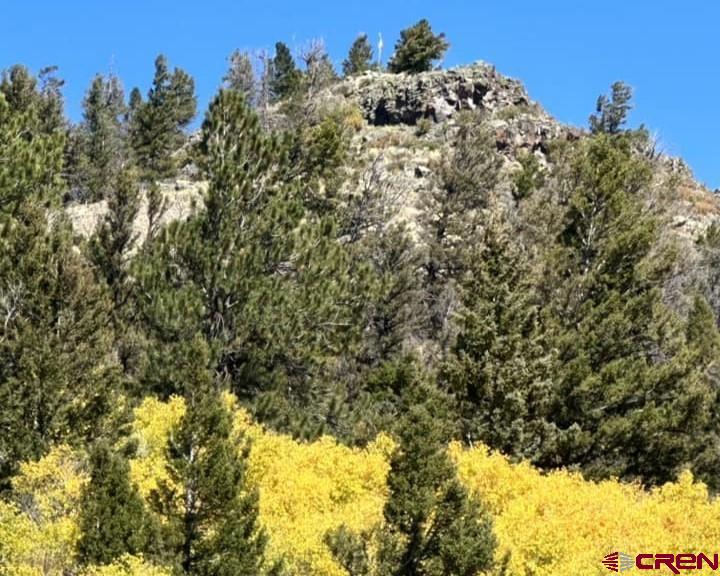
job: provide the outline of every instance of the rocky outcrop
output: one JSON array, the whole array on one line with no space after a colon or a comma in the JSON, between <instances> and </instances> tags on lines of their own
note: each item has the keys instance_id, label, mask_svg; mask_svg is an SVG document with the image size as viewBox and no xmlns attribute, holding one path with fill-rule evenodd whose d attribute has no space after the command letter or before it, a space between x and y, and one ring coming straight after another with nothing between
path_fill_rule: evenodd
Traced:
<instances>
[{"instance_id":1,"label":"rocky outcrop","mask_svg":"<svg viewBox=\"0 0 720 576\"><path fill-rule=\"evenodd\" d=\"M193 181L180 178L172 182L159 182L160 190L165 200L165 209L160 219L161 224L166 224L173 221L186 219L191 215L201 201L206 189L206 183ZM88 238L96 231L97 227L107 212L107 202L103 200L95 203L77 204L72 204L65 207L65 212L71 223L76 234L83 237ZM139 210L134 225L134 230L138 243L142 243L147 235L149 224L147 211L148 205L146 193L142 190Z\"/></svg>"},{"instance_id":2,"label":"rocky outcrop","mask_svg":"<svg viewBox=\"0 0 720 576\"><path fill-rule=\"evenodd\" d=\"M479 110L486 114L496 135L498 149L510 155L519 148L543 151L546 143L553 139L564 138L574 139L580 136L581 131L564 126L551 117L536 103L532 101L521 83L497 72L494 66L481 62L472 65L417 74L397 74L370 72L344 80L329 91L328 99L340 99L357 105L369 126L415 126L423 120L436 124L451 123L458 112L465 110Z\"/></svg>"},{"instance_id":3,"label":"rocky outcrop","mask_svg":"<svg viewBox=\"0 0 720 576\"><path fill-rule=\"evenodd\" d=\"M378 126L401 124L415 125L420 119L427 118L437 122L443 122L461 110L485 109L490 111L508 107L527 107L534 106L521 83L497 73L493 66L481 62L473 65L446 70L439 70L418 74L396 74L372 72L347 79L335 88L335 92L357 103L361 108L368 123Z\"/></svg>"}]
</instances>

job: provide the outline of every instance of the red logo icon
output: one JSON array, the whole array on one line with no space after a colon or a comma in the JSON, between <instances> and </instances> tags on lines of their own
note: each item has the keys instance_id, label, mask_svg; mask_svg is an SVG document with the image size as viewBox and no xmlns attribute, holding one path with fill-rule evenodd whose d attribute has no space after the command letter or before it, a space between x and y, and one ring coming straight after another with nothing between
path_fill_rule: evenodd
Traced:
<instances>
[{"instance_id":1,"label":"red logo icon","mask_svg":"<svg viewBox=\"0 0 720 576\"><path fill-rule=\"evenodd\" d=\"M609 570L615 572L623 572L630 569L635 565L635 561L633 557L625 553L618 552L614 552L605 556L602 561L603 565Z\"/></svg>"}]
</instances>

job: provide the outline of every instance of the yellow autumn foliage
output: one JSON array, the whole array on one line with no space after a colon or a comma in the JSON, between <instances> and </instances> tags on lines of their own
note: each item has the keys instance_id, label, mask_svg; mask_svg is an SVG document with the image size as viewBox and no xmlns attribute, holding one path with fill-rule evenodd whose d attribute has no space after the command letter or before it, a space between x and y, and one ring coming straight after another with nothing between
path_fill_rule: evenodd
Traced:
<instances>
[{"instance_id":1,"label":"yellow autumn foliage","mask_svg":"<svg viewBox=\"0 0 720 576\"><path fill-rule=\"evenodd\" d=\"M387 437L381 436L365 449L351 449L339 444L332 438L324 437L312 443L299 443L286 436L266 431L260 426L252 423L247 413L228 395L224 399L235 414L234 427L250 440L252 447L249 464L249 481L259 489L261 521L271 536L270 553L273 557L283 557L292 574L341 576L345 573L334 561L323 541L326 532L343 524L358 530L369 528L380 520L385 499L385 482L392 443ZM135 433L142 449L139 458L131 463L131 477L145 497L155 487L157 478L164 474L162 452L169 430L181 419L183 411L182 399L171 399L167 405L150 398L136 412Z\"/></svg>"},{"instance_id":2,"label":"yellow autumn foliage","mask_svg":"<svg viewBox=\"0 0 720 576\"><path fill-rule=\"evenodd\" d=\"M540 576L601 575L609 573L600 561L605 554L615 551L631 554L652 553L718 552L720 547L720 501L709 498L705 485L694 482L690 472L684 472L676 482L648 492L637 485L625 484L610 480L598 483L586 481L578 474L561 471L544 474L526 464L511 464L502 455L492 453L484 446L464 451L457 443L450 446L451 454L457 463L460 478L471 491L481 496L494 514L499 546L497 557L510 553L509 576Z\"/></svg>"},{"instance_id":3,"label":"yellow autumn foliage","mask_svg":"<svg viewBox=\"0 0 720 576\"><path fill-rule=\"evenodd\" d=\"M12 481L16 504L0 502L0 570L9 576L52 575L62 575L74 566L75 546L78 538L77 517L82 489L88 478L81 469L82 461L68 446L58 446L37 462L23 463L19 473Z\"/></svg>"},{"instance_id":4,"label":"yellow autumn foliage","mask_svg":"<svg viewBox=\"0 0 720 576\"><path fill-rule=\"evenodd\" d=\"M162 402L150 396L134 411L134 436L137 442L137 458L130 461L130 473L132 481L136 484L142 496L147 498L152 491L157 488L160 481L168 481L165 465L164 452L170 430L180 422L185 410L184 403L181 398L173 397L167 402Z\"/></svg>"},{"instance_id":5,"label":"yellow autumn foliage","mask_svg":"<svg viewBox=\"0 0 720 576\"><path fill-rule=\"evenodd\" d=\"M527 464L515 464L482 446L467 450L454 443L448 448L464 484L485 502L494 515L499 560L509 554L508 576L588 576L608 574L599 561L608 552L644 553L717 552L720 540L720 502L711 498L703 484L694 482L690 473L683 473L676 482L651 491L615 481L587 482L578 474L561 471L544 474ZM357 531L371 528L381 520L392 441L384 435L364 449L351 449L326 436L312 443L302 443L255 425L230 395L225 401L234 410L236 430L245 434L252 442L248 479L259 489L261 521L270 535L270 554L284 558L291 575L340 576L344 574L322 542L326 532L344 524ZM82 460L67 447L58 447L38 462L24 465L14 483L17 499L12 503L0 502L0 573L16 576L60 574L72 564L77 532L77 503L85 478L78 463ZM131 477L146 498L164 474L163 449L170 430L181 418L185 408L180 398L164 402L149 398L136 411L134 433L139 445L138 455L131 463ZM108 566L90 568L83 576L163 576L168 573L138 557L127 556Z\"/></svg>"},{"instance_id":6,"label":"yellow autumn foliage","mask_svg":"<svg viewBox=\"0 0 720 576\"><path fill-rule=\"evenodd\" d=\"M80 576L170 576L172 570L165 568L159 567L147 562L141 556L124 555L111 564L104 566L94 566L82 572Z\"/></svg>"}]
</instances>

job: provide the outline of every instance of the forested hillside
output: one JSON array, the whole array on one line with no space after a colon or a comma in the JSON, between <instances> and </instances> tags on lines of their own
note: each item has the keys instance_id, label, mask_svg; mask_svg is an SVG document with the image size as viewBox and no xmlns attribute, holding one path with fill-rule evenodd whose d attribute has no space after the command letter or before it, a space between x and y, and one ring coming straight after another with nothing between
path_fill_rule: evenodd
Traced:
<instances>
[{"instance_id":1,"label":"forested hillside","mask_svg":"<svg viewBox=\"0 0 720 576\"><path fill-rule=\"evenodd\" d=\"M35 74L20 64L2 72L0 97L0 574L55 574L352 575L398 576L603 573L599 559L615 545L709 552L720 525L714 494L720 486L720 332L720 205L680 160L664 155L645 127L628 128L633 90L620 81L589 105L587 127L563 126L530 99L523 86L482 62L445 71L437 67L449 43L424 20L403 31L387 67L382 66L366 36L356 38L339 72L319 41L294 49L279 41L272 54L235 51L208 110L198 112L193 77L159 54L148 86L125 91L121 77L98 74L89 84L78 124L65 118L60 72L51 67Z\"/></svg>"}]
</instances>

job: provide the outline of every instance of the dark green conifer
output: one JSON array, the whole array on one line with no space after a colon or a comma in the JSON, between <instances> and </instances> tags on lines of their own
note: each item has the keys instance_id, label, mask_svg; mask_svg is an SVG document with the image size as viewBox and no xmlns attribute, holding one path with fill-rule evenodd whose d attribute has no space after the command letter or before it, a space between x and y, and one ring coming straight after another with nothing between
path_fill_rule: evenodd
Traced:
<instances>
[{"instance_id":1,"label":"dark green conifer","mask_svg":"<svg viewBox=\"0 0 720 576\"><path fill-rule=\"evenodd\" d=\"M534 292L533 279L528 260L510 227L501 220L502 208L494 207L492 216L488 216L466 263L467 269L460 280L461 302L459 333L450 358L442 370L442 380L456 400L460 418L463 439L469 442L481 442L508 455L529 458L536 456L548 434L547 413L551 391L550 354L545 348L537 296Z\"/></svg>"},{"instance_id":2,"label":"dark green conifer","mask_svg":"<svg viewBox=\"0 0 720 576\"><path fill-rule=\"evenodd\" d=\"M450 319L459 306L457 281L463 275L469 253L480 240L477 236L482 229L483 215L494 193L502 161L496 150L494 138L482 121L482 117L475 113L468 113L460 116L458 120L459 129L453 153L441 163L437 170L439 183L426 198L422 217L425 225L424 232L426 236L427 254L425 265L425 287L431 331L435 340L444 349L451 345L454 329Z\"/></svg>"},{"instance_id":3,"label":"dark green conifer","mask_svg":"<svg viewBox=\"0 0 720 576\"><path fill-rule=\"evenodd\" d=\"M134 326L134 304L132 300L131 265L131 254L137 247L138 234L135 227L140 209L140 189L134 171L125 169L115 180L115 184L108 193L107 211L89 242L88 248L89 256L95 267L98 278L108 287L112 301L112 326L114 330L115 348L122 367L128 372L138 351L136 342L138 326ZM155 226L151 219L149 226Z\"/></svg>"},{"instance_id":4,"label":"dark green conifer","mask_svg":"<svg viewBox=\"0 0 720 576\"><path fill-rule=\"evenodd\" d=\"M74 171L80 198L95 201L106 198L113 187L121 169L128 161L129 150L123 125L123 118L126 113L123 88L116 76L104 77L98 74L93 80L83 102L83 121L74 136L78 138L79 156Z\"/></svg>"},{"instance_id":5,"label":"dark green conifer","mask_svg":"<svg viewBox=\"0 0 720 576\"><path fill-rule=\"evenodd\" d=\"M298 70L289 48L284 42L277 42L275 48L275 55L272 60L271 67L270 91L272 100L277 101L285 99L296 93L300 87L302 76L301 72Z\"/></svg>"},{"instance_id":6,"label":"dark green conifer","mask_svg":"<svg viewBox=\"0 0 720 576\"><path fill-rule=\"evenodd\" d=\"M331 222L305 211L300 186L295 182L286 182L285 145L261 131L258 120L237 91L222 91L213 102L205 121L200 149L202 167L209 184L204 209L185 222L170 225L144 255L138 275L141 311L156 340L157 361L152 362L152 381L162 383L163 394L172 380L160 374L172 371L173 345L183 334L201 332L218 352L218 370L229 377L232 388L242 398L250 401L261 416L287 427L300 413L322 409L313 389L321 381L310 377L331 359L354 327L348 320L348 262ZM323 426L323 416L316 416L312 428Z\"/></svg>"},{"instance_id":7,"label":"dark green conifer","mask_svg":"<svg viewBox=\"0 0 720 576\"><path fill-rule=\"evenodd\" d=\"M597 115L590 115L590 128L593 133L598 133L615 134L619 133L626 121L628 113L632 108L632 88L622 82L614 82L611 87L611 95L610 99L604 94L598 97L596 108Z\"/></svg>"},{"instance_id":8,"label":"dark green conifer","mask_svg":"<svg viewBox=\"0 0 720 576\"><path fill-rule=\"evenodd\" d=\"M384 525L381 536L379 555L382 573L397 576L472 576L491 567L496 544L490 516L477 501L470 497L457 478L455 468L446 451L453 432L450 415L444 398L426 384L416 381L403 392L401 405L403 413L396 428L399 444L392 458L388 481L389 496L384 511Z\"/></svg>"},{"instance_id":9,"label":"dark green conifer","mask_svg":"<svg viewBox=\"0 0 720 576\"><path fill-rule=\"evenodd\" d=\"M492 567L496 543L489 514L462 486L447 452L448 443L453 434L452 417L445 397L414 374L409 380L403 379L406 388L401 391L401 417L396 421L397 448L391 459L391 466L387 481L389 493L385 506L383 523L376 530L359 535L353 534L344 527L327 535L326 541L336 557L352 576L379 574L390 576L473 576Z\"/></svg>"},{"instance_id":10,"label":"dark green conifer","mask_svg":"<svg viewBox=\"0 0 720 576\"><path fill-rule=\"evenodd\" d=\"M560 435L556 449L544 455L541 464L580 466L591 477L615 476L654 484L670 481L681 467L689 464L705 449L705 432L716 394L710 382L701 376L703 365L689 355L676 316L663 304L661 288L667 266L655 266L652 249L658 243L659 221L645 208L644 199L652 178L650 163L633 153L631 135L602 133L580 144L574 154L567 179L573 183L556 249L551 251L545 278L555 280L548 324L555 336L552 344L558 352L551 415Z\"/></svg>"},{"instance_id":11,"label":"dark green conifer","mask_svg":"<svg viewBox=\"0 0 720 576\"><path fill-rule=\"evenodd\" d=\"M343 73L346 77L359 74L371 69L373 57L373 50L366 34L360 34L353 43L349 51L347 58L343 62Z\"/></svg>"},{"instance_id":12,"label":"dark green conifer","mask_svg":"<svg viewBox=\"0 0 720 576\"><path fill-rule=\"evenodd\" d=\"M190 369L186 376L186 411L181 421L170 437L166 450L168 482L163 482L153 496L155 508L164 519L164 548L176 573L209 576L255 576L278 571L278 566L269 566L264 557L268 538L258 521L258 491L248 484L246 477L247 442L233 430L231 412L225 407L208 369L209 352L200 339L195 339L187 349Z\"/></svg>"},{"instance_id":13,"label":"dark green conifer","mask_svg":"<svg viewBox=\"0 0 720 576\"><path fill-rule=\"evenodd\" d=\"M129 465L122 455L114 453L107 444L100 442L93 447L90 456L90 478L82 493L79 525L80 535L77 546L79 560L84 564L109 564L124 554L141 554L151 552L156 543L156 528L145 510L143 501L136 487L131 484L129 476Z\"/></svg>"},{"instance_id":14,"label":"dark green conifer","mask_svg":"<svg viewBox=\"0 0 720 576\"><path fill-rule=\"evenodd\" d=\"M23 65L15 65L3 72L0 84L0 93L3 93L10 107L19 112L33 112L37 115L32 126L28 125L26 129L47 135L65 131L66 123L63 112L63 99L61 90L65 82L56 76L57 66L49 66L41 69L37 78Z\"/></svg>"},{"instance_id":15,"label":"dark green conifer","mask_svg":"<svg viewBox=\"0 0 720 576\"><path fill-rule=\"evenodd\" d=\"M63 132L59 131L45 133L40 122L40 110L38 105L27 105L7 100L4 96L0 96L0 212L15 215L24 205L35 204L43 206L56 205L60 197L63 154L65 140Z\"/></svg>"},{"instance_id":16,"label":"dark green conifer","mask_svg":"<svg viewBox=\"0 0 720 576\"><path fill-rule=\"evenodd\" d=\"M90 266L73 247L69 225L57 213L50 219L46 207L55 206L59 195L63 145L62 134L23 136L36 127L40 112L39 105L14 110L0 94L0 315L0 405L0 483L15 470L19 461L39 457L52 443L79 440L97 431L107 411L113 371L109 325L110 302L105 291L96 283Z\"/></svg>"},{"instance_id":17,"label":"dark green conifer","mask_svg":"<svg viewBox=\"0 0 720 576\"><path fill-rule=\"evenodd\" d=\"M118 176L109 194L107 212L90 241L90 255L100 274L111 290L115 311L119 312L126 303L128 295L129 264L128 266L129 253L135 246L137 235L134 229L140 206L140 189L135 174L129 170L125 170Z\"/></svg>"},{"instance_id":18,"label":"dark green conifer","mask_svg":"<svg viewBox=\"0 0 720 576\"><path fill-rule=\"evenodd\" d=\"M401 31L401 37L395 47L395 51L388 65L388 71L396 73L406 72L417 73L431 70L434 62L441 59L449 47L444 34L434 34L429 23L426 19L422 19L413 26Z\"/></svg>"},{"instance_id":19,"label":"dark green conifer","mask_svg":"<svg viewBox=\"0 0 720 576\"><path fill-rule=\"evenodd\" d=\"M160 54L155 61L155 75L146 101L142 102L135 91L131 94L130 111L130 129L132 145L138 164L147 179L171 177L177 168L173 154L178 150L185 140L184 130L195 116L196 110L196 100L193 80L183 69L175 68L171 74L166 58Z\"/></svg>"}]
</instances>

